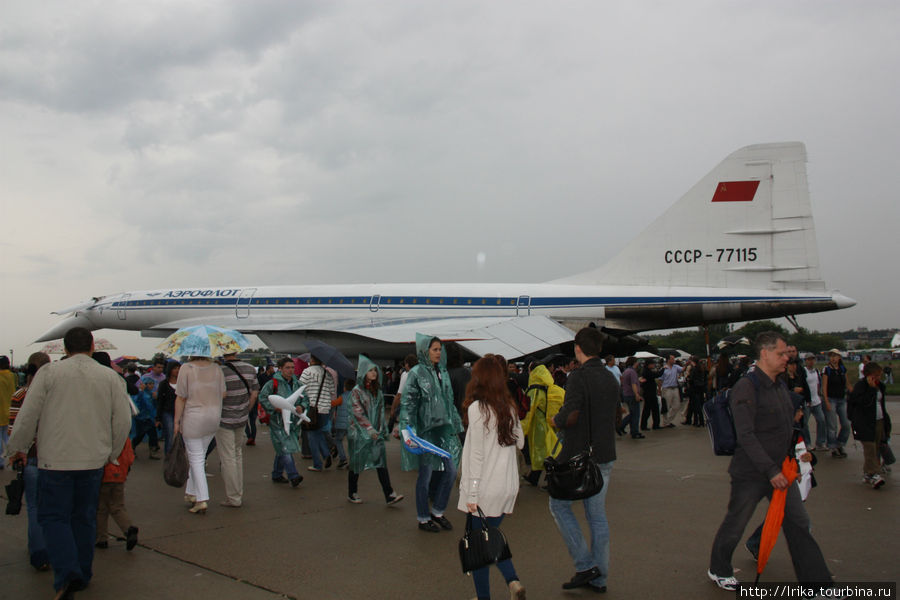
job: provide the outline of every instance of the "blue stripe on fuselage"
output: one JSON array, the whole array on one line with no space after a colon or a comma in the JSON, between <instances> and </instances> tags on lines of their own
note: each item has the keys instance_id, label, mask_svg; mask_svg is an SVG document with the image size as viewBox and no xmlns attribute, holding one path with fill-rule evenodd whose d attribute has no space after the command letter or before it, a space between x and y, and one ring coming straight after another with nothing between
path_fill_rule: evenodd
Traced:
<instances>
[{"instance_id":1,"label":"blue stripe on fuselage","mask_svg":"<svg viewBox=\"0 0 900 600\"><path fill-rule=\"evenodd\" d=\"M600 307L638 305L694 304L699 303L814 301L831 300L830 296L817 297L745 296L722 297L718 296L697 297L692 296L604 297L530 297L528 304L518 305L518 297L445 297L423 296L381 296L377 305L379 309L474 308L546 308ZM181 298L130 300L112 302L111 309L184 308L231 307L256 308L363 308L372 306L372 296L318 296L314 297L254 297L248 300L235 298Z\"/></svg>"}]
</instances>

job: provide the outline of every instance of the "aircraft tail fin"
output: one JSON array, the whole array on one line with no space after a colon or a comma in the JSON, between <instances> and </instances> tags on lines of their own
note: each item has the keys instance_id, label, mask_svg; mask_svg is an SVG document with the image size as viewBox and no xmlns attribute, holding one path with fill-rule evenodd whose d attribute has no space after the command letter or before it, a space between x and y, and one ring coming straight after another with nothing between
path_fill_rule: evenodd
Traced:
<instances>
[{"instance_id":1,"label":"aircraft tail fin","mask_svg":"<svg viewBox=\"0 0 900 600\"><path fill-rule=\"evenodd\" d=\"M600 269L554 281L558 283L721 287L777 290L782 289L824 290L825 286L820 276L818 253L807 182L805 146L799 141L748 146L734 152L695 185L677 202L633 240L616 256Z\"/></svg>"}]
</instances>

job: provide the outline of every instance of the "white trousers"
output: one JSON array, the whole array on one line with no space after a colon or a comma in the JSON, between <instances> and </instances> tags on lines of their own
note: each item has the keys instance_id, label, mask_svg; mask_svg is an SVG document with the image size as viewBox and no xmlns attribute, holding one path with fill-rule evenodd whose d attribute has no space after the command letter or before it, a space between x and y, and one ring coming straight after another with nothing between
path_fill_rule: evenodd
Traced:
<instances>
[{"instance_id":1,"label":"white trousers","mask_svg":"<svg viewBox=\"0 0 900 600\"><path fill-rule=\"evenodd\" d=\"M678 388L672 387L662 388L662 397L666 400L667 406L667 412L662 421L661 426L664 428L675 421L681 408L681 400Z\"/></svg>"},{"instance_id":2,"label":"white trousers","mask_svg":"<svg viewBox=\"0 0 900 600\"><path fill-rule=\"evenodd\" d=\"M209 501L209 493L205 470L205 462L206 451L214 435L210 434L199 438L183 438L189 463L189 474L186 486L186 494L195 496L197 502L205 501Z\"/></svg>"}]
</instances>

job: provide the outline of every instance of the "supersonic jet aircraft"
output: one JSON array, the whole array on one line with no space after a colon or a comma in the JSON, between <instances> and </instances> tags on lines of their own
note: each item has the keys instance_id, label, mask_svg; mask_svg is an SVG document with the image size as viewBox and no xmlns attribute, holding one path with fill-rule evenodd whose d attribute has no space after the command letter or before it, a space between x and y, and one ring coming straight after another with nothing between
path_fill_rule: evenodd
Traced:
<instances>
[{"instance_id":1,"label":"supersonic jet aircraft","mask_svg":"<svg viewBox=\"0 0 900 600\"><path fill-rule=\"evenodd\" d=\"M92 299L54 314L70 315L36 341L59 339L72 326L136 330L149 337L163 337L181 327L194 324L212 324L258 335L271 349L280 352L303 352L306 339L319 339L352 355L362 352L374 357L396 357L408 352L417 331L456 341L473 354L497 353L511 359L572 341L575 329L590 323L618 337L648 330L772 318L839 309L855 305L855 300L826 289L821 276L807 182L805 145L795 142L748 146L731 154L601 269L544 283L500 284L370 284L192 288L126 292Z\"/></svg>"}]
</instances>

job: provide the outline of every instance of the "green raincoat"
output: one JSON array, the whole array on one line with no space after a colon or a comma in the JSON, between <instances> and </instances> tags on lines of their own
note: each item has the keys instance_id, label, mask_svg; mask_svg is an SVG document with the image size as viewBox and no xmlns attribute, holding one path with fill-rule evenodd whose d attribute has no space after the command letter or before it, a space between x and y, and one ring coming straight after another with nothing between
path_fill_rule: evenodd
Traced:
<instances>
[{"instance_id":1,"label":"green raincoat","mask_svg":"<svg viewBox=\"0 0 900 600\"><path fill-rule=\"evenodd\" d=\"M365 470L386 467L386 459L385 442L388 438L384 415L384 398L381 390L382 380L382 373L380 368L364 355L360 355L356 378L357 384L352 391L350 397L352 404L347 434L349 449L349 469L357 474ZM375 398L365 387L365 376L373 368L377 369L379 389ZM372 432L377 434L376 438L372 439Z\"/></svg>"},{"instance_id":2,"label":"green raincoat","mask_svg":"<svg viewBox=\"0 0 900 600\"><path fill-rule=\"evenodd\" d=\"M281 372L277 372L271 380L265 384L259 394L259 401L270 416L269 431L274 450L276 455L282 455L300 452L299 435L300 429L298 416L291 419L289 434L285 432L281 410L275 408L268 400L269 395L276 394L286 398L296 391L300 385L298 378L294 375L289 383L285 381ZM307 398L302 395L294 405L306 408L308 404ZM278 383L277 392L273 391L276 379Z\"/></svg>"},{"instance_id":3,"label":"green raincoat","mask_svg":"<svg viewBox=\"0 0 900 600\"><path fill-rule=\"evenodd\" d=\"M528 439L531 464L532 469L536 471L544 470L544 460L550 455L556 456L559 452L560 448L553 452L557 439L555 431L549 424L552 418L558 413L564 402L564 389L554 384L553 376L544 365L539 365L531 371L528 381L529 385L527 393L531 401L530 409L522 423L523 431Z\"/></svg>"},{"instance_id":4,"label":"green raincoat","mask_svg":"<svg viewBox=\"0 0 900 600\"><path fill-rule=\"evenodd\" d=\"M428 348L435 337L416 333L416 347L419 363L408 372L405 389L402 394L399 418L399 426L401 431L410 425L418 436L448 451L459 468L462 448L458 436L463 430L461 418L454 405L454 397L446 364L446 353L442 344L441 357L436 369L428 356ZM417 470L422 464L431 466L433 470L443 471L443 463L440 457L428 453L417 455L403 450L401 457L401 466L404 471Z\"/></svg>"}]
</instances>

